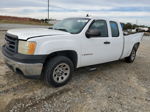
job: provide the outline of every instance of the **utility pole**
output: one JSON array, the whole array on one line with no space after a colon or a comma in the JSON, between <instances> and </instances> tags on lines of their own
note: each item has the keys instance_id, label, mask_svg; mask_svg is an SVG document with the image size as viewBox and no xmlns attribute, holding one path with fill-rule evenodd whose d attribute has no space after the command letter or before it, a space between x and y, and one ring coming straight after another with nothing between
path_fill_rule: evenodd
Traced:
<instances>
[{"instance_id":1,"label":"utility pole","mask_svg":"<svg viewBox=\"0 0 150 112\"><path fill-rule=\"evenodd\" d=\"M136 18L136 25L138 25L138 20Z\"/></svg>"},{"instance_id":2,"label":"utility pole","mask_svg":"<svg viewBox=\"0 0 150 112\"><path fill-rule=\"evenodd\" d=\"M48 1L48 23L49 21L49 0Z\"/></svg>"}]
</instances>

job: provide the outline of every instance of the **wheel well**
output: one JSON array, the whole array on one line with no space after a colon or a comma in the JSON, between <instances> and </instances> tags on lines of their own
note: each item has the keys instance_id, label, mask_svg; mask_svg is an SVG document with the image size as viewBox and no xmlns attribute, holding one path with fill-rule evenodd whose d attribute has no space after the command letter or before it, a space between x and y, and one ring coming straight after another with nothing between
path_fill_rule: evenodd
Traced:
<instances>
[{"instance_id":1,"label":"wheel well","mask_svg":"<svg viewBox=\"0 0 150 112\"><path fill-rule=\"evenodd\" d=\"M138 50L140 43L139 41L138 43L134 44L134 48L137 50Z\"/></svg>"},{"instance_id":2,"label":"wheel well","mask_svg":"<svg viewBox=\"0 0 150 112\"><path fill-rule=\"evenodd\" d=\"M77 59L78 61L77 53L75 51L69 50L65 50L67 51L60 51L54 52L48 55L45 61L44 66L45 66L47 61L56 56L65 56L70 59L73 63L75 69L77 66Z\"/></svg>"}]
</instances>

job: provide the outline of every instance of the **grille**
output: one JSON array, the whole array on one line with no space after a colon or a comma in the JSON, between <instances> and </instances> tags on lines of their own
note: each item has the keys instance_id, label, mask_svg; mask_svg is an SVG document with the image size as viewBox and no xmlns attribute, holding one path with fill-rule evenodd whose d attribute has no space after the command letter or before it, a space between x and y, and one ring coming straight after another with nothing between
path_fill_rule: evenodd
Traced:
<instances>
[{"instance_id":1,"label":"grille","mask_svg":"<svg viewBox=\"0 0 150 112\"><path fill-rule=\"evenodd\" d=\"M5 36L6 43L5 48L9 51L16 53L17 52L18 44L18 40L17 36L12 36L11 34L11 36L7 34Z\"/></svg>"}]
</instances>

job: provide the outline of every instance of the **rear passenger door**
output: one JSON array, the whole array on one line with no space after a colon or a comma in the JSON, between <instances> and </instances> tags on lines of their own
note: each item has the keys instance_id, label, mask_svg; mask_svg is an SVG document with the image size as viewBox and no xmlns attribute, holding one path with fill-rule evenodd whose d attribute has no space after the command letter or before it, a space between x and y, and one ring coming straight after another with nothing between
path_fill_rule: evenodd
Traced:
<instances>
[{"instance_id":1,"label":"rear passenger door","mask_svg":"<svg viewBox=\"0 0 150 112\"><path fill-rule=\"evenodd\" d=\"M118 23L114 21L109 21L110 27L110 42L111 52L111 56L112 60L111 58L112 62L113 60L117 60L121 58L120 57L123 51L124 42L122 41L124 41L123 38L123 34L121 33L122 31L121 32L122 29L120 23Z\"/></svg>"}]
</instances>

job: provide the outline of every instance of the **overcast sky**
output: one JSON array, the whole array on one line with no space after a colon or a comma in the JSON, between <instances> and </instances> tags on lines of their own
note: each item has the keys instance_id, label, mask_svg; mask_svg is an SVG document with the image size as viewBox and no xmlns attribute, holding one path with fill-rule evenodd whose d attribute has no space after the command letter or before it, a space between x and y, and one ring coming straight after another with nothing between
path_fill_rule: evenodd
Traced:
<instances>
[{"instance_id":1,"label":"overcast sky","mask_svg":"<svg viewBox=\"0 0 150 112\"><path fill-rule=\"evenodd\" d=\"M56 19L62 19L68 17L85 16L87 13L95 17L109 17L116 18L121 21L125 22L129 22L136 23L137 20L139 24L150 25L150 0L50 0L50 17ZM25 17L42 18L46 18L47 16L47 1L49 0L0 0L0 15L20 16Z\"/></svg>"}]
</instances>

